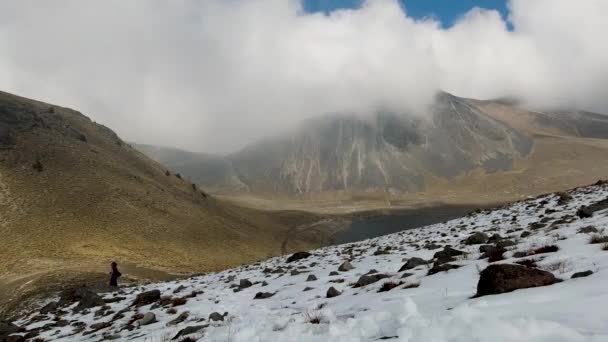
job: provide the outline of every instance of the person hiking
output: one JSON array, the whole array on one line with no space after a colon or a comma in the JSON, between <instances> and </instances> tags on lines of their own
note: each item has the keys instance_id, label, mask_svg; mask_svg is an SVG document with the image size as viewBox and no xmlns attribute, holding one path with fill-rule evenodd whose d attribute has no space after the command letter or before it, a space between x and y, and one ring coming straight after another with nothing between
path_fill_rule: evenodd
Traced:
<instances>
[{"instance_id":1,"label":"person hiking","mask_svg":"<svg viewBox=\"0 0 608 342\"><path fill-rule=\"evenodd\" d=\"M112 287L118 287L117 279L121 276L121 274L118 269L117 267L117 263L116 262L112 262L111 267L111 272L109 273L110 277L109 286Z\"/></svg>"}]
</instances>

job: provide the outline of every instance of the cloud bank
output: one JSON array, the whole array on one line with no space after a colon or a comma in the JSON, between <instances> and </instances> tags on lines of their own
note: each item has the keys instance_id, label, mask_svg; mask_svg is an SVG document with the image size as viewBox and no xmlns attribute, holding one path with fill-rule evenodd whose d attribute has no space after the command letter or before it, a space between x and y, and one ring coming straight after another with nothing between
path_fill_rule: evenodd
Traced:
<instances>
[{"instance_id":1,"label":"cloud bank","mask_svg":"<svg viewBox=\"0 0 608 342\"><path fill-rule=\"evenodd\" d=\"M407 0L404 7L395 0L369 0L359 9L335 11L329 15L305 13L299 0L181 0L177 1L143 0L60 0L49 2L16 0L0 2L0 89L78 109L95 120L110 126L126 139L141 142L175 146L197 151L224 152L235 150L255 139L281 131L303 119L329 112L365 113L380 108L421 113L439 88L460 96L484 99L505 96L517 96L535 105L546 107L575 107L608 113L608 43L608 0L510 0L512 32L497 11L475 8L446 30L432 18L417 20L407 15Z\"/></svg>"}]
</instances>

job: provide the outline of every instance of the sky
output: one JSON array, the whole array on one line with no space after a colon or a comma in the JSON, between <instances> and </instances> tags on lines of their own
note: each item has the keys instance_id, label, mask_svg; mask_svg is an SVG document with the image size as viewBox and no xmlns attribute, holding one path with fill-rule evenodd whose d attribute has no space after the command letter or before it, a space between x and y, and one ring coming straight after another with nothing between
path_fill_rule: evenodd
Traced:
<instances>
[{"instance_id":1,"label":"sky","mask_svg":"<svg viewBox=\"0 0 608 342\"><path fill-rule=\"evenodd\" d=\"M265 136L283 133L304 119L328 113L343 112L364 115L385 110L424 116L438 89L460 96L483 99L510 96L520 98L527 106L544 109L579 108L608 114L608 44L604 44L608 31L608 1L602 0L484 0L365 0L354 4L351 0L174 0L58 0L50 2L31 0L0 1L0 90L80 110L87 116L114 129L124 140L177 147L200 152L229 153Z\"/></svg>"}]
</instances>

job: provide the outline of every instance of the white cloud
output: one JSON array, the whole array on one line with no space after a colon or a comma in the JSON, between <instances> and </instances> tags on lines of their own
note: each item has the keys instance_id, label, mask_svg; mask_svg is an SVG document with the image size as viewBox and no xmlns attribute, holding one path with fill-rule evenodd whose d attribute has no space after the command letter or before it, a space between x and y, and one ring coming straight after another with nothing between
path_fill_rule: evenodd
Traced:
<instances>
[{"instance_id":1,"label":"white cloud","mask_svg":"<svg viewBox=\"0 0 608 342\"><path fill-rule=\"evenodd\" d=\"M226 151L238 148L254 139L279 131L304 118L335 111L369 112L378 107L420 112L439 88L467 97L486 98L509 95L521 97L538 106L576 106L608 113L608 45L604 41L608 31L608 2L603 0L572 1L566 0L511 0L512 33L497 12L475 8L449 29L444 29L432 19L416 20L409 18L397 2L390 0L367 1L361 9L332 12L330 16L304 13L298 0L208 0L204 1L108 0L60 0L49 2L26 0L0 2L0 89L79 109L94 119L110 126L127 139L208 151Z\"/></svg>"}]
</instances>

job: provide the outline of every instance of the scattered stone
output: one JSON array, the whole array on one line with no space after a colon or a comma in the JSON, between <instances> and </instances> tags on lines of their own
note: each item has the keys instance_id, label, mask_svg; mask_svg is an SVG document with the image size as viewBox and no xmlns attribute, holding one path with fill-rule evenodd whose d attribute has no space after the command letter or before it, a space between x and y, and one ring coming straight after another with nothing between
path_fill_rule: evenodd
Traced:
<instances>
[{"instance_id":1,"label":"scattered stone","mask_svg":"<svg viewBox=\"0 0 608 342\"><path fill-rule=\"evenodd\" d=\"M477 287L477 297L488 295L505 293L520 289L550 285L556 283L557 280L552 273L537 269L533 269L518 265L508 264L495 264L489 266L480 273L480 278Z\"/></svg>"},{"instance_id":2,"label":"scattered stone","mask_svg":"<svg viewBox=\"0 0 608 342\"><path fill-rule=\"evenodd\" d=\"M587 226L582 228L581 228L576 232L581 233L586 233L588 234L593 233L597 233L599 232L598 229L593 226Z\"/></svg>"},{"instance_id":3,"label":"scattered stone","mask_svg":"<svg viewBox=\"0 0 608 342\"><path fill-rule=\"evenodd\" d=\"M153 323L156 322L156 317L154 313L152 312L147 312L139 322L140 325L148 325Z\"/></svg>"},{"instance_id":4,"label":"scattered stone","mask_svg":"<svg viewBox=\"0 0 608 342\"><path fill-rule=\"evenodd\" d=\"M11 334L18 332L19 328L18 326L10 322L0 320L0 340L10 335Z\"/></svg>"},{"instance_id":5,"label":"scattered stone","mask_svg":"<svg viewBox=\"0 0 608 342\"><path fill-rule=\"evenodd\" d=\"M185 289L186 289L186 287L182 285L178 286L173 292L173 294L176 294L180 292Z\"/></svg>"},{"instance_id":6,"label":"scattered stone","mask_svg":"<svg viewBox=\"0 0 608 342\"><path fill-rule=\"evenodd\" d=\"M409 277L415 274L412 273L404 272L401 276L402 279Z\"/></svg>"},{"instance_id":7,"label":"scattered stone","mask_svg":"<svg viewBox=\"0 0 608 342\"><path fill-rule=\"evenodd\" d=\"M209 315L209 321L224 321L224 316L217 312L214 312Z\"/></svg>"},{"instance_id":8,"label":"scattered stone","mask_svg":"<svg viewBox=\"0 0 608 342\"><path fill-rule=\"evenodd\" d=\"M487 242L488 241L488 237L485 233L479 232L475 232L464 241L465 245L483 244Z\"/></svg>"},{"instance_id":9,"label":"scattered stone","mask_svg":"<svg viewBox=\"0 0 608 342\"><path fill-rule=\"evenodd\" d=\"M342 294L343 293L339 291L333 287L330 287L327 292L326 294L327 298L331 298L336 297Z\"/></svg>"},{"instance_id":10,"label":"scattered stone","mask_svg":"<svg viewBox=\"0 0 608 342\"><path fill-rule=\"evenodd\" d=\"M297 252L287 258L287 262L290 263L299 260L307 258L311 256L311 254L307 252Z\"/></svg>"},{"instance_id":11,"label":"scattered stone","mask_svg":"<svg viewBox=\"0 0 608 342\"><path fill-rule=\"evenodd\" d=\"M259 292L255 295L254 299L266 299L271 297L274 296L275 293L263 292Z\"/></svg>"},{"instance_id":12,"label":"scattered stone","mask_svg":"<svg viewBox=\"0 0 608 342\"><path fill-rule=\"evenodd\" d=\"M84 310L99 306L105 305L105 303L101 297L92 291L88 288L83 286L77 288L67 289L61 292L60 297L58 304L60 306L67 306L76 302L78 302L78 304L73 310L74 313L80 312Z\"/></svg>"},{"instance_id":13,"label":"scattered stone","mask_svg":"<svg viewBox=\"0 0 608 342\"><path fill-rule=\"evenodd\" d=\"M339 275L339 272L335 271L331 271L329 274L329 276L335 276Z\"/></svg>"},{"instance_id":14,"label":"scattered stone","mask_svg":"<svg viewBox=\"0 0 608 342\"><path fill-rule=\"evenodd\" d=\"M588 271L577 272L572 275L571 278L572 279L584 277L587 277L593 274L594 272L590 270L586 270Z\"/></svg>"},{"instance_id":15,"label":"scattered stone","mask_svg":"<svg viewBox=\"0 0 608 342\"><path fill-rule=\"evenodd\" d=\"M441 251L437 252L433 255L435 260L436 258L435 265L447 263L455 260L454 256L459 256L464 254L464 252L454 249L450 247L446 247Z\"/></svg>"},{"instance_id":16,"label":"scattered stone","mask_svg":"<svg viewBox=\"0 0 608 342\"><path fill-rule=\"evenodd\" d=\"M516 245L517 243L511 240L505 239L503 240L501 240L495 243L496 247L500 248L504 248Z\"/></svg>"},{"instance_id":17,"label":"scattered stone","mask_svg":"<svg viewBox=\"0 0 608 342\"><path fill-rule=\"evenodd\" d=\"M248 288L252 286L253 285L252 282L247 279L241 279L239 283L239 287L242 289Z\"/></svg>"},{"instance_id":18,"label":"scattered stone","mask_svg":"<svg viewBox=\"0 0 608 342\"><path fill-rule=\"evenodd\" d=\"M306 280L307 282L316 281L317 279L317 277L315 275L312 274L308 275L308 276Z\"/></svg>"},{"instance_id":19,"label":"scattered stone","mask_svg":"<svg viewBox=\"0 0 608 342\"><path fill-rule=\"evenodd\" d=\"M428 250L433 250L441 248L443 246L433 243L429 243L425 245L424 248Z\"/></svg>"},{"instance_id":20,"label":"scattered stone","mask_svg":"<svg viewBox=\"0 0 608 342\"><path fill-rule=\"evenodd\" d=\"M419 266L426 265L428 262L422 258L414 257L410 259L399 269L398 273L407 270L412 269Z\"/></svg>"},{"instance_id":21,"label":"scattered stone","mask_svg":"<svg viewBox=\"0 0 608 342\"><path fill-rule=\"evenodd\" d=\"M160 290L157 289L155 290L148 291L138 294L132 305L139 306L137 307L142 306L154 303L160 300L161 299L161 295Z\"/></svg>"},{"instance_id":22,"label":"scattered stone","mask_svg":"<svg viewBox=\"0 0 608 342\"><path fill-rule=\"evenodd\" d=\"M58 303L56 302L51 302L49 303L40 309L40 313L42 314L46 314L54 312L58 309Z\"/></svg>"},{"instance_id":23,"label":"scattered stone","mask_svg":"<svg viewBox=\"0 0 608 342\"><path fill-rule=\"evenodd\" d=\"M3 342L24 342L27 340L21 335L10 335L0 340Z\"/></svg>"},{"instance_id":24,"label":"scattered stone","mask_svg":"<svg viewBox=\"0 0 608 342\"><path fill-rule=\"evenodd\" d=\"M113 325L109 322L98 322L100 323L95 323L90 326L90 328L94 331L96 331L104 329L109 327Z\"/></svg>"},{"instance_id":25,"label":"scattered stone","mask_svg":"<svg viewBox=\"0 0 608 342\"><path fill-rule=\"evenodd\" d=\"M354 269L354 268L349 261L345 261L339 266L338 271L342 272L346 272L351 270Z\"/></svg>"},{"instance_id":26,"label":"scattered stone","mask_svg":"<svg viewBox=\"0 0 608 342\"><path fill-rule=\"evenodd\" d=\"M605 199L600 201L599 201L588 206L581 206L577 211L576 215L580 218L587 218L592 217L595 212L603 210L608 209L608 198Z\"/></svg>"},{"instance_id":27,"label":"scattered stone","mask_svg":"<svg viewBox=\"0 0 608 342\"><path fill-rule=\"evenodd\" d=\"M104 303L106 303L106 304L119 302L126 299L126 297L116 296L111 298L103 299Z\"/></svg>"},{"instance_id":28,"label":"scattered stone","mask_svg":"<svg viewBox=\"0 0 608 342\"><path fill-rule=\"evenodd\" d=\"M315 289L312 287L305 287L303 290L303 292L306 292Z\"/></svg>"},{"instance_id":29,"label":"scattered stone","mask_svg":"<svg viewBox=\"0 0 608 342\"><path fill-rule=\"evenodd\" d=\"M173 338L172 340L176 340L184 336L196 333L205 328L209 326L207 325L200 325L196 326L189 326L185 328L180 330Z\"/></svg>"},{"instance_id":30,"label":"scattered stone","mask_svg":"<svg viewBox=\"0 0 608 342\"><path fill-rule=\"evenodd\" d=\"M186 311L187 312L182 312L178 317L172 320L167 323L167 326L171 326L176 325L183 322L189 317L189 313Z\"/></svg>"},{"instance_id":31,"label":"scattered stone","mask_svg":"<svg viewBox=\"0 0 608 342\"><path fill-rule=\"evenodd\" d=\"M436 264L428 271L428 275L432 275L441 272L445 272L453 269L457 269L461 267L462 266L446 263L442 263L444 264Z\"/></svg>"},{"instance_id":32,"label":"scattered stone","mask_svg":"<svg viewBox=\"0 0 608 342\"><path fill-rule=\"evenodd\" d=\"M390 277L388 275L382 274L375 274L373 275L362 275L358 280L353 286L354 288L363 287L372 284L382 279Z\"/></svg>"}]
</instances>

